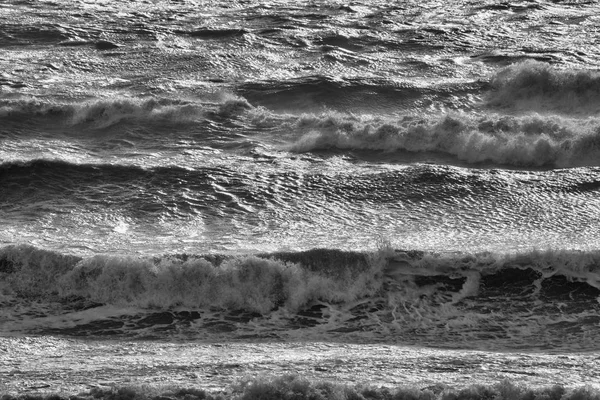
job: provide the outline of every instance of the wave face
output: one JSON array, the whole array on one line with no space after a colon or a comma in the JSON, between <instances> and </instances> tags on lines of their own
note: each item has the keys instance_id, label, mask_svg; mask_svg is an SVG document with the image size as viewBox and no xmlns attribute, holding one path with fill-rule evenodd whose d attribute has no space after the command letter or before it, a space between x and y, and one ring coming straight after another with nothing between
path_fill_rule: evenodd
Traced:
<instances>
[{"instance_id":1,"label":"wave face","mask_svg":"<svg viewBox=\"0 0 600 400\"><path fill-rule=\"evenodd\" d=\"M597 165L600 153L597 143L599 139L598 133L600 125L596 125L596 121L587 119L583 121L553 116L523 116L456 114L438 115L430 117L406 116L398 120L360 119L339 115L320 117L307 116L301 119L298 124L307 131L289 147L292 151L302 152L338 149L344 151L371 151L419 154L438 154L459 160L468 164L499 165L519 167L568 167Z\"/></svg>"},{"instance_id":2,"label":"wave face","mask_svg":"<svg viewBox=\"0 0 600 400\"><path fill-rule=\"evenodd\" d=\"M442 254L384 248L374 253L356 253L325 249L249 256L200 255L184 254L151 258L112 256L75 257L24 246L10 246L0 249L0 268L2 278L3 306L7 311L4 332L57 333L69 335L143 337L168 336L191 338L304 338L404 342L449 347L575 350L592 349L597 344L600 304L600 252L545 251L506 255L488 253L476 254ZM23 318L22 310L33 303L37 314Z\"/></svg>"}]
</instances>

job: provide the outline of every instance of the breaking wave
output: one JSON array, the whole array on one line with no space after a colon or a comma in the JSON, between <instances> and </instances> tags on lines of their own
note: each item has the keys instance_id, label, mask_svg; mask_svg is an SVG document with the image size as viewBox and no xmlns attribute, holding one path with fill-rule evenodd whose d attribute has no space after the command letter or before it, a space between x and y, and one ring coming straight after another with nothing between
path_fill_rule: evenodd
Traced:
<instances>
[{"instance_id":1,"label":"breaking wave","mask_svg":"<svg viewBox=\"0 0 600 400\"><path fill-rule=\"evenodd\" d=\"M376 278L380 265L369 266L366 262L366 255L359 254L353 255L321 250L322 257L315 262L322 267L314 272L297 264L270 257L249 256L245 257L193 256L185 255L152 259L124 256L101 255L83 259L40 250L28 246L4 247L0 256L0 271L6 279L7 289L20 296L35 298L50 298L57 295L64 298L72 296L82 297L97 303L121 305L132 305L153 309L170 309L174 307L182 307L191 309L214 307L234 310L241 309L265 314L281 306L293 310L297 310L315 300L338 302L349 302L357 298L372 295L381 285ZM327 265L327 260L336 260L336 254L356 265L353 270L338 260L336 265ZM315 259L313 253L308 253L302 257L306 260Z\"/></svg>"},{"instance_id":2,"label":"breaking wave","mask_svg":"<svg viewBox=\"0 0 600 400\"><path fill-rule=\"evenodd\" d=\"M475 346L482 341L492 342L485 346L517 348L593 347L599 338L596 327L600 320L600 251L534 251L518 254L445 254L394 250L388 247L368 253L321 249L298 252L230 256L185 254L147 258L135 256L101 255L83 258L20 245L0 249L0 280L4 306L16 313L4 323L7 330L28 330L69 334L101 335L107 329L108 334L149 335L148 329L164 331L165 324L178 333L185 331L193 337L214 333L215 319L219 321L219 336L229 331L244 337L249 335L291 337L301 334L305 337L323 338L329 335L392 340L444 346ZM38 322L18 314L18 303L54 304L47 313L63 315L51 324L45 316ZM95 325L78 313L70 323L65 323L66 313L98 309L97 319L106 320L106 307L116 308L107 322ZM117 311L134 308L134 315L117 315L131 311Z\"/></svg>"},{"instance_id":3,"label":"breaking wave","mask_svg":"<svg viewBox=\"0 0 600 400\"><path fill-rule=\"evenodd\" d=\"M80 131L118 127L128 123L133 129L116 129L116 134L134 138L147 136L147 130L164 136L166 128L178 127L169 131L198 141L206 131L215 136L213 142L217 148L222 137L239 134L248 137L253 146L274 145L293 152L346 151L374 151L382 153L407 153L427 156L435 154L469 164L491 164L504 166L558 168L600 165L600 120L597 115L600 108L600 73L593 71L558 69L543 63L530 61L512 65L496 72L488 81L444 87L420 87L415 85L364 80L334 80L323 77L312 77L290 82L243 83L237 90L238 96L230 94L207 94L204 99L188 99L143 97L139 98L117 97L65 103L48 100L24 99L5 99L0 102L0 121L6 123L0 134L10 136L27 124L27 130L50 135L49 126L68 127ZM427 107L424 102L435 102L434 97L456 103L457 107ZM369 110L354 114L347 104L363 104L370 103ZM334 111L323 111L322 106L328 107L328 99L337 104ZM316 108L307 106L316 102L326 102Z\"/></svg>"},{"instance_id":4,"label":"breaking wave","mask_svg":"<svg viewBox=\"0 0 600 400\"><path fill-rule=\"evenodd\" d=\"M229 309L242 309L266 314L280 307L296 311L316 300L337 303L349 303L360 298L367 298L390 289L389 282L403 283L416 279L431 280L434 292L453 281L452 288L457 289L450 297L453 303L496 286L505 286L511 290L520 290L528 285L533 292L542 293L544 285L560 277L568 288L583 288L591 296L600 296L600 252L552 251L507 255L489 253L475 254L442 254L386 249L371 253L356 253L322 249L293 253L277 253L241 256L207 255L178 255L147 258L131 256L101 255L85 258L42 250L22 245L0 248L0 272L3 276L4 290L21 296L34 298L79 296L104 304L134 305L146 308L170 309L181 306L188 308L218 307ZM507 287L518 283L519 288Z\"/></svg>"},{"instance_id":5,"label":"breaking wave","mask_svg":"<svg viewBox=\"0 0 600 400\"><path fill-rule=\"evenodd\" d=\"M553 167L596 166L600 157L600 120L593 118L582 120L556 116L532 115L520 116L456 113L444 115L406 116L399 119L387 119L330 113L322 116L306 115L300 118L297 123L299 134L289 146L290 151L301 152L331 150L373 150L383 152L438 153L451 156L468 163L489 163L525 167Z\"/></svg>"}]
</instances>

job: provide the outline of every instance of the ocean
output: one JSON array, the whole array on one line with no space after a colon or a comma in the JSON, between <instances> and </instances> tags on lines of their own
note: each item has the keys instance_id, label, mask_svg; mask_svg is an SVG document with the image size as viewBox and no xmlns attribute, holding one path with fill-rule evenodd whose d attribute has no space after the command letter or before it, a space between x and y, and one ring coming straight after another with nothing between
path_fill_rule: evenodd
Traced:
<instances>
[{"instance_id":1,"label":"ocean","mask_svg":"<svg viewBox=\"0 0 600 400\"><path fill-rule=\"evenodd\" d=\"M600 399L600 4L596 1L405 0L401 1L111 0L3 0L0 5L0 392L8 400L36 394L38 398L175 399L213 398L260 399Z\"/></svg>"}]
</instances>

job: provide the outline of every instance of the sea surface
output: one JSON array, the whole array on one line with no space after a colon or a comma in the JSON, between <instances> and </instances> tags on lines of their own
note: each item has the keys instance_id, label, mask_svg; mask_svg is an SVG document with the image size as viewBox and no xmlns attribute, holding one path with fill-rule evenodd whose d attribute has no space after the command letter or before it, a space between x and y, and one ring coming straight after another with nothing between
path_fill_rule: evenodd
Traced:
<instances>
[{"instance_id":1,"label":"sea surface","mask_svg":"<svg viewBox=\"0 0 600 400\"><path fill-rule=\"evenodd\" d=\"M559 0L511 1L485 0L322 1L80 0L5 0L0 5L0 331L7 353L18 340L98 340L118 346L121 341L173 343L338 343L489 352L555 354L600 357L600 5L597 1Z\"/></svg>"}]
</instances>

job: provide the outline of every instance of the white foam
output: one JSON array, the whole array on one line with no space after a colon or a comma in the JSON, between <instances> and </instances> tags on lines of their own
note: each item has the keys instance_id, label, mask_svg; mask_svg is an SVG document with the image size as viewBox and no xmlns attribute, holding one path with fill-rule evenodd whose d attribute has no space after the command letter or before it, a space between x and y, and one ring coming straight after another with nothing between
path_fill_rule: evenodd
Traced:
<instances>
[{"instance_id":1,"label":"white foam","mask_svg":"<svg viewBox=\"0 0 600 400\"><path fill-rule=\"evenodd\" d=\"M321 115L306 115L298 119L296 126L297 136L292 138L286 149L296 152L304 152L335 149L379 151L383 152L438 153L452 156L459 160L474 164L485 163L530 167L552 166L563 167L598 165L600 158L600 146L595 145L600 127L600 119L593 117L582 119L534 114L517 116L482 113L455 113L440 115L407 116L397 119L367 116L358 117L336 113L329 113Z\"/></svg>"}]
</instances>

